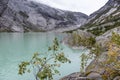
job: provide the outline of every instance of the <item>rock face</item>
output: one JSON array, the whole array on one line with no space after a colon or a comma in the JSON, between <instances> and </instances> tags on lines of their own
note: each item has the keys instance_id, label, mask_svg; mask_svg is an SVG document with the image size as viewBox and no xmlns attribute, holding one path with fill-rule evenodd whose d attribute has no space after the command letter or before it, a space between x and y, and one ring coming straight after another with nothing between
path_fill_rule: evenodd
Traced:
<instances>
[{"instance_id":1,"label":"rock face","mask_svg":"<svg viewBox=\"0 0 120 80\"><path fill-rule=\"evenodd\" d=\"M61 80L120 80L120 71L115 69L113 66L107 66L106 64L102 64L107 61L109 56L108 57L108 52L103 52L100 56L94 59L89 65L88 67L87 65L87 67L84 74L80 73L81 72L73 73L60 79ZM106 66L108 67L105 67Z\"/></svg>"},{"instance_id":2,"label":"rock face","mask_svg":"<svg viewBox=\"0 0 120 80\"><path fill-rule=\"evenodd\" d=\"M85 41L82 42L81 40L84 40L82 39L86 40L91 37L95 38L94 37L94 35L89 32L84 31L80 30L78 30L71 33L68 33L66 37L65 37L63 41L65 44L70 46L71 48L76 49L83 49L85 48L81 46L84 46L82 45ZM90 44L89 43L89 45L90 45Z\"/></svg>"},{"instance_id":3,"label":"rock face","mask_svg":"<svg viewBox=\"0 0 120 80\"><path fill-rule=\"evenodd\" d=\"M106 49L107 45L107 43L110 39L112 35L113 31L114 32L118 34L120 34L120 27L116 27L118 28L114 28L110 30L109 30L103 34L99 36L96 37L96 40L97 44L98 44L105 49Z\"/></svg>"},{"instance_id":4,"label":"rock face","mask_svg":"<svg viewBox=\"0 0 120 80\"><path fill-rule=\"evenodd\" d=\"M102 34L108 30L116 27L120 26L120 0L109 0L104 6L97 11L90 15L88 20L87 21L84 26L81 27L81 29L86 29L86 30L91 32L96 35L98 35Z\"/></svg>"},{"instance_id":5,"label":"rock face","mask_svg":"<svg viewBox=\"0 0 120 80\"><path fill-rule=\"evenodd\" d=\"M113 44L111 48L110 47L110 45L108 48L108 44L106 44L110 41L112 34L112 32L114 32L118 34L120 34L120 0L109 0L103 7L94 13L90 15L89 19L88 19L87 23L80 28L83 29L84 29L91 32L96 35L100 35L101 36L97 36L96 39L97 44L98 44L104 49L106 50L101 50L101 54L94 59L87 67L84 74L85 74L84 77L85 78L87 79L78 79L82 76L76 76L79 74L73 74L66 76L61 80L72 80L71 77L74 76L74 80L120 80L120 70L119 70L120 68L116 68L115 65L120 63L116 63L120 61L119 56L119 52L120 54L119 49L117 52L116 58L112 56L116 55L114 53L111 57L110 59L110 55L111 55L109 48L111 49L113 50L113 53L117 47L117 50L119 47L115 45L114 46ZM111 60L110 63L107 61ZM114 61L115 59L116 61L115 63ZM112 59L112 57L113 58L113 62Z\"/></svg>"},{"instance_id":6,"label":"rock face","mask_svg":"<svg viewBox=\"0 0 120 80\"><path fill-rule=\"evenodd\" d=\"M87 78L85 77L80 77L84 75L79 72L74 72L76 73L73 73L60 79L60 80L87 80ZM81 78L82 79L80 79L80 78Z\"/></svg>"},{"instance_id":7,"label":"rock face","mask_svg":"<svg viewBox=\"0 0 120 80\"><path fill-rule=\"evenodd\" d=\"M115 80L120 80L120 76L118 76L113 79Z\"/></svg>"},{"instance_id":8,"label":"rock face","mask_svg":"<svg viewBox=\"0 0 120 80\"><path fill-rule=\"evenodd\" d=\"M60 28L67 28L69 27L76 28L85 23L88 17L88 16L84 14L79 12L75 12L65 11L59 9L55 9L48 6L44 5L43 4L28 0L0 0L0 31L16 31L20 32L29 31L45 31L54 30Z\"/></svg>"},{"instance_id":9,"label":"rock face","mask_svg":"<svg viewBox=\"0 0 120 80\"><path fill-rule=\"evenodd\" d=\"M77 73L73 73L60 79L61 80L102 80L101 77L101 75L97 73L92 73L85 77L86 76L82 74L79 72L75 72Z\"/></svg>"}]
</instances>

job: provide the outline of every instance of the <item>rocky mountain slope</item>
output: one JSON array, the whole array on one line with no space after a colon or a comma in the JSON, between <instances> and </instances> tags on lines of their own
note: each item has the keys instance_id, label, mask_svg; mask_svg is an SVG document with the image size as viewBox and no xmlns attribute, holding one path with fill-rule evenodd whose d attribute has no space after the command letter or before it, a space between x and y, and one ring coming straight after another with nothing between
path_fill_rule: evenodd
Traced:
<instances>
[{"instance_id":1,"label":"rocky mountain slope","mask_svg":"<svg viewBox=\"0 0 120 80\"><path fill-rule=\"evenodd\" d=\"M94 33L92 34L98 35L102 34L108 30L109 30L116 27L120 26L120 0L109 0L104 6L97 11L90 15L88 20L87 21L84 26L81 27L81 29L84 29L88 31Z\"/></svg>"},{"instance_id":2,"label":"rocky mountain slope","mask_svg":"<svg viewBox=\"0 0 120 80\"><path fill-rule=\"evenodd\" d=\"M90 32L96 35L97 35L95 39L96 39L94 46L90 49L94 51L95 48L95 52L92 52L90 53L95 53L96 57L95 58L86 68L84 74L80 72L76 72L66 76L60 79L61 80L120 80L120 66L118 62L120 62L120 45L118 45L120 40L120 0L109 0L102 8L90 15L88 20L84 25L79 28L82 29L86 31L87 32L85 33ZM77 30L71 31L73 35L73 33L78 31L78 28ZM76 35L79 36L74 40L78 40L77 39L81 34ZM73 38L69 38L68 36L69 40L73 40ZM97 44L99 47L93 47ZM79 44L79 42L76 43ZM116 66L117 64L117 68Z\"/></svg>"},{"instance_id":3,"label":"rocky mountain slope","mask_svg":"<svg viewBox=\"0 0 120 80\"><path fill-rule=\"evenodd\" d=\"M43 4L28 0L0 0L0 31L8 31L13 32L17 31L18 32L35 31L47 31L54 30L60 28L67 28L69 27L71 29L70 27L75 28L79 27L79 26L84 24L86 21L88 17L88 16L82 13L76 12L64 11L59 9L55 9L48 6L44 5Z\"/></svg>"}]
</instances>

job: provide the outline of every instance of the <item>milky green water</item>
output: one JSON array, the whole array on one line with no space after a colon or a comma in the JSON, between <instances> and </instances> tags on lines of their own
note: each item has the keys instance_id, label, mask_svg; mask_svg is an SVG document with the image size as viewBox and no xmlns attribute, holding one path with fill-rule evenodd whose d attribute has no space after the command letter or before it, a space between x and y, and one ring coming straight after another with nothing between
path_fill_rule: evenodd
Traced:
<instances>
[{"instance_id":1,"label":"milky green water","mask_svg":"<svg viewBox=\"0 0 120 80\"><path fill-rule=\"evenodd\" d=\"M50 44L52 44L52 40L56 37L61 41L66 35L67 34L59 33L55 33L51 32L53 33L0 33L0 80L35 80L34 77L33 73L26 73L26 74L21 76L19 75L18 74L18 65L21 61L28 60L30 59L34 52L46 52L47 49ZM56 75L54 76L54 80L59 80L60 78L73 72L77 72L80 71L80 59L79 57L82 52L86 52L85 51L79 50L73 50L71 49L67 46L63 44L61 44L61 45L64 50L63 50L66 55L72 62L71 64L67 63L66 64L62 64L60 68L59 69L61 73L61 75Z\"/></svg>"}]
</instances>

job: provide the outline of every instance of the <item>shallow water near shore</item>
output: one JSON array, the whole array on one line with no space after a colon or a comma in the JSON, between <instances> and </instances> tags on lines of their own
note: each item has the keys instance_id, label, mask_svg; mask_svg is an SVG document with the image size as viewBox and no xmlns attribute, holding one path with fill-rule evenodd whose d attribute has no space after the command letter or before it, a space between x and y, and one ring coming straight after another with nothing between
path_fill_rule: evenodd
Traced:
<instances>
[{"instance_id":1,"label":"shallow water near shore","mask_svg":"<svg viewBox=\"0 0 120 80\"><path fill-rule=\"evenodd\" d=\"M32 32L28 33L0 33L0 80L35 80L32 71L31 73L27 73L23 75L22 76L18 75L18 65L21 61L30 60L33 54L33 53L37 52L41 53L40 52L44 53L51 44L55 37L57 37L60 42L62 41L63 37L67 36L66 35L65 33L56 33L52 32L46 33L35 33ZM78 50L74 50L65 45L61 43L61 45L66 56L71 60L71 64L67 63L66 64L62 64L60 68L58 68L61 74L62 75L56 75L54 76L54 80L58 80L62 77L71 73L80 71L80 58L79 58L81 53L85 53L88 51Z\"/></svg>"}]
</instances>

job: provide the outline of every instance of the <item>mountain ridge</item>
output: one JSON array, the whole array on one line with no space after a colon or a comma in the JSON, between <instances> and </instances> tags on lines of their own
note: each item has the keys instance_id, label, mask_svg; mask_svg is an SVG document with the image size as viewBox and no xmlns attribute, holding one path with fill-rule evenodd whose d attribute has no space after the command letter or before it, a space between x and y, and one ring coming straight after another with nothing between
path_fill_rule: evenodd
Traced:
<instances>
[{"instance_id":1,"label":"mountain ridge","mask_svg":"<svg viewBox=\"0 0 120 80\"><path fill-rule=\"evenodd\" d=\"M74 12L66 11L58 9L53 8L45 5L43 4L28 0L1 0L0 3L0 31L6 31L15 32L19 32L36 31L47 31L54 30L60 28L67 28L73 26L76 28L85 23L88 17L87 15L80 12Z\"/></svg>"},{"instance_id":2,"label":"mountain ridge","mask_svg":"<svg viewBox=\"0 0 120 80\"><path fill-rule=\"evenodd\" d=\"M100 35L113 28L118 27L120 26L120 1L118 0L109 0L105 5L98 10L91 14L88 19L86 23L82 26L79 28L85 30L92 33L96 35Z\"/></svg>"}]
</instances>

